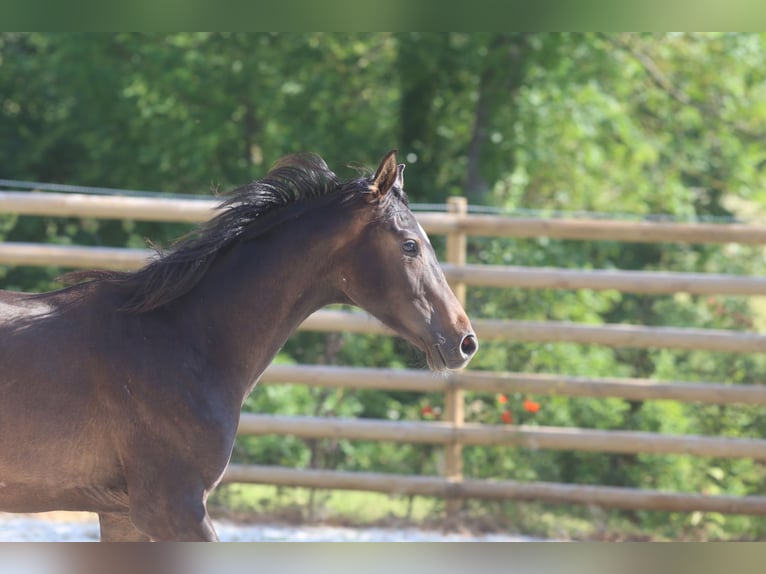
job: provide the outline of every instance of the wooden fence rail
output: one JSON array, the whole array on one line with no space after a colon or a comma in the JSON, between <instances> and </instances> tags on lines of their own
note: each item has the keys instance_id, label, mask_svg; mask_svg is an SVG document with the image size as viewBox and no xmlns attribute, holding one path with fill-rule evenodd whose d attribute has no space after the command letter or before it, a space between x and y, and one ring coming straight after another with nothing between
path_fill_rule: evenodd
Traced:
<instances>
[{"instance_id":1,"label":"wooden fence rail","mask_svg":"<svg viewBox=\"0 0 766 574\"><path fill-rule=\"evenodd\" d=\"M736 353L758 353L766 351L766 335L747 332L721 330L667 327L652 327L618 324L594 325L555 321L497 320L479 319L472 322L479 338L486 341L497 340L524 342L564 342L601 345L607 347L666 348ZM365 314L338 310L321 310L310 316L298 329L325 332L345 331L364 334L394 335L391 330Z\"/></svg>"},{"instance_id":2,"label":"wooden fence rail","mask_svg":"<svg viewBox=\"0 0 766 574\"><path fill-rule=\"evenodd\" d=\"M525 266L498 266L467 264L462 266L446 263L442 265L448 279L471 286L482 287L572 290L577 289L614 290L626 293L649 294L665 294L686 293L696 295L717 295L750 296L766 295L766 277L742 276L708 273L638 271L622 270L583 270L552 268L537 268Z\"/></svg>"},{"instance_id":3,"label":"wooden fence rail","mask_svg":"<svg viewBox=\"0 0 766 574\"><path fill-rule=\"evenodd\" d=\"M461 265L443 262L442 267L449 282L473 287L550 289L561 290L587 289L598 290L616 290L621 292L645 294L666 294L685 293L698 295L766 296L766 277L729 275L708 273L667 272L616 270L584 270L467 264ZM0 243L0 264L12 265L105 268L117 270L134 270L144 265L155 253L148 249L35 244L15 242Z\"/></svg>"},{"instance_id":4,"label":"wooden fence rail","mask_svg":"<svg viewBox=\"0 0 766 574\"><path fill-rule=\"evenodd\" d=\"M312 386L421 392L445 392L453 387L466 391L492 393L530 393L546 395L584 396L601 398L615 397L638 401L655 400L671 400L712 404L737 404L766 405L766 385L742 385L708 382L701 383L674 381L662 381L634 378L598 378L532 373L465 371L446 373L437 377L424 370L385 369L312 365L271 365L263 374L261 382L269 384L301 384Z\"/></svg>"},{"instance_id":5,"label":"wooden fence rail","mask_svg":"<svg viewBox=\"0 0 766 574\"><path fill-rule=\"evenodd\" d=\"M484 236L530 238L541 237L578 240L657 243L666 242L697 244L704 243L734 243L766 246L766 226L747 224L672 223L653 221L620 221L581 218L575 219L554 218L550 219L515 217L500 215L441 213L419 213L418 219L426 230L432 233L442 235L458 232L472 236ZM0 191L0 212L24 215L142 220L147 221L200 222L210 218L218 201L209 199L177 199L69 194L42 192Z\"/></svg>"},{"instance_id":6,"label":"wooden fence rail","mask_svg":"<svg viewBox=\"0 0 766 574\"><path fill-rule=\"evenodd\" d=\"M69 193L29 192L19 191L0 191L0 211L22 215L108 219L194 223L203 222L212 216L218 202L213 199L175 199L156 197L105 196Z\"/></svg>"},{"instance_id":7,"label":"wooden fence rail","mask_svg":"<svg viewBox=\"0 0 766 574\"><path fill-rule=\"evenodd\" d=\"M230 465L224 477L224 482L244 482L325 489L363 490L391 494L432 496L450 499L527 500L582 504L611 508L681 512L701 511L735 514L766 515L766 496L732 496L677 493L645 489L536 482L523 482L508 480L488 480L466 479L454 481L434 476L407 476L383 473L353 472L301 469L256 465Z\"/></svg>"},{"instance_id":8,"label":"wooden fence rail","mask_svg":"<svg viewBox=\"0 0 766 574\"><path fill-rule=\"evenodd\" d=\"M766 460L766 441L762 440L550 427L474 424L465 422L463 392L468 391L494 393L518 392L598 397L620 397L631 400L673 400L704 403L766 405L766 386L637 379L581 377L536 373L458 372L436 377L423 371L273 364L262 376L263 384L299 384L444 393L446 410L444 422L357 420L242 414L240 434L289 434L309 439L326 438L434 443L445 447L445 468L443 477L410 476L231 465L224 480L322 488L356 489L445 497L450 503L464 498L527 499L594 504L606 507L679 511L702 511L766 515L766 497L709 496L614 487L469 479L462 476L461 450L464 445L492 445L620 453L686 454L696 456ZM418 218L429 233L447 235L447 261L443 263L446 276L462 301L466 287L615 290L629 293L752 296L766 296L766 278L700 273L562 269L474 265L465 263L467 236L481 236L634 242L727 243L766 245L766 227L740 224L685 224L650 221L611 221L596 219L540 219L470 214L465 203L458 199L450 202L447 213L419 213ZM618 324L588 325L562 321L474 320L479 339L524 342L566 342L614 347L665 348L733 353L760 353L766 351L766 335L750 332ZM76 194L0 191L0 213L35 216L122 219L197 223L213 215L218 200L99 196ZM144 265L153 252L143 249L0 243L0 264L129 270ZM309 317L300 329L391 335L389 330L365 314L326 308Z\"/></svg>"},{"instance_id":9,"label":"wooden fence rail","mask_svg":"<svg viewBox=\"0 0 766 574\"><path fill-rule=\"evenodd\" d=\"M516 446L532 449L542 449L635 454L682 454L705 457L766 459L766 440L685 435L677 436L638 431L610 431L561 427L547 427L516 425L463 424L459 426L445 422L399 421L298 416L270 415L242 413L238 434L245 435L262 435L266 434L289 435L307 439L327 438L334 439L441 444Z\"/></svg>"},{"instance_id":10,"label":"wooden fence rail","mask_svg":"<svg viewBox=\"0 0 766 574\"><path fill-rule=\"evenodd\" d=\"M29 266L44 267L48 266L64 268L94 268L126 271L137 269L146 264L152 254L151 250L124 248L39 244L16 242L0 243L0 264L18 266Z\"/></svg>"}]
</instances>

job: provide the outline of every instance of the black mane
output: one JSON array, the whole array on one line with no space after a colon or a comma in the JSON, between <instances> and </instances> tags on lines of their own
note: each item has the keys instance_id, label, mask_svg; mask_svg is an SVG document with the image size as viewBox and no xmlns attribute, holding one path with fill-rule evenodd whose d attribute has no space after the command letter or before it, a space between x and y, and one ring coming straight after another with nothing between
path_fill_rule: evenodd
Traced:
<instances>
[{"instance_id":1,"label":"black mane","mask_svg":"<svg viewBox=\"0 0 766 574\"><path fill-rule=\"evenodd\" d=\"M295 154L281 159L264 178L234 189L219 206L220 213L175 243L167 253L158 252L158 258L135 272L114 272L97 270L74 272L63 277L69 283L88 281L105 281L126 287L129 294L123 310L138 313L146 312L163 306L188 292L199 282L220 252L237 241L255 238L285 222L298 217L310 209L331 203L343 203L362 198L369 190L371 178L366 177L345 181L340 180L328 167L322 158L315 154ZM400 197L406 201L402 191Z\"/></svg>"}]
</instances>

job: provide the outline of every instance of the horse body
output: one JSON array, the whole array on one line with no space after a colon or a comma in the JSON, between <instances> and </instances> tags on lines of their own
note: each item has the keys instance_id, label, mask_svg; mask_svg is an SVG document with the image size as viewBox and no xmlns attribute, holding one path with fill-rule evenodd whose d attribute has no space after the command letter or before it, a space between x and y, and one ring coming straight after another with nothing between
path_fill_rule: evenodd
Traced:
<instances>
[{"instance_id":1,"label":"horse body","mask_svg":"<svg viewBox=\"0 0 766 574\"><path fill-rule=\"evenodd\" d=\"M256 234L249 238L247 229L213 249L201 249L208 236L195 239L145 268L155 287L142 293L143 274L93 274L86 282L45 294L0 293L0 511L29 512L62 509L98 512L103 540L215 540L215 534L205 506L208 494L218 484L229 461L242 405L260 376L295 328L314 311L329 303L351 303L363 307L424 351L432 368L455 368L464 365L477 348L470 323L446 284L426 237L401 199L388 196L401 182L401 171L389 153L374 176L364 181L353 202L326 194L260 211ZM207 230L207 236L227 221L225 214ZM289 175L302 176L289 166Z\"/></svg>"},{"instance_id":2,"label":"horse body","mask_svg":"<svg viewBox=\"0 0 766 574\"><path fill-rule=\"evenodd\" d=\"M0 366L0 394L4 398L0 418L0 509L8 511L38 511L58 509L74 509L88 503L77 499L88 498L87 490L99 484L110 485L116 474L116 453L108 442L111 405L102 401L99 389L94 387L92 379L100 365L89 358L99 350L89 339L88 316L74 310L60 311L68 306L67 292L43 296L0 292ZM114 507L116 503L107 501L108 495L93 492L106 507ZM84 488L84 498L76 491ZM101 381L108 385L109 378L105 377Z\"/></svg>"}]
</instances>

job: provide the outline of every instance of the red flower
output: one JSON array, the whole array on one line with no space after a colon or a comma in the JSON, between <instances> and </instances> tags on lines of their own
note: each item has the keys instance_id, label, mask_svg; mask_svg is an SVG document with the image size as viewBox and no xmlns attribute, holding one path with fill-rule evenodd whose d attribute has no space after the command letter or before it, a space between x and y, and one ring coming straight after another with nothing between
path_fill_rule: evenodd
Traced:
<instances>
[{"instance_id":1,"label":"red flower","mask_svg":"<svg viewBox=\"0 0 766 574\"><path fill-rule=\"evenodd\" d=\"M540 408L540 404L534 401L527 399L526 399L523 404L523 408L528 412L532 413L536 413L538 412Z\"/></svg>"},{"instance_id":2,"label":"red flower","mask_svg":"<svg viewBox=\"0 0 766 574\"><path fill-rule=\"evenodd\" d=\"M433 410L431 406L427 405L421 408L421 416L425 417L428 416L433 416Z\"/></svg>"},{"instance_id":3,"label":"red flower","mask_svg":"<svg viewBox=\"0 0 766 574\"><path fill-rule=\"evenodd\" d=\"M506 404L508 401L508 399L506 395L502 394L498 394L496 399L499 404Z\"/></svg>"},{"instance_id":4,"label":"red flower","mask_svg":"<svg viewBox=\"0 0 766 574\"><path fill-rule=\"evenodd\" d=\"M511 412L506 410L502 412L501 417L502 421L506 424L510 424L513 422L513 418Z\"/></svg>"}]
</instances>

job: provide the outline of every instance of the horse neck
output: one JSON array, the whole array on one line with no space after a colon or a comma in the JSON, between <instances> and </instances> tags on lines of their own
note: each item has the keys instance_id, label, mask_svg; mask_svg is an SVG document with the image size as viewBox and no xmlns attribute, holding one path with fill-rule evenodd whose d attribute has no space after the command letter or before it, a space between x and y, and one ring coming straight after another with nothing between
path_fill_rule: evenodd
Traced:
<instances>
[{"instance_id":1,"label":"horse neck","mask_svg":"<svg viewBox=\"0 0 766 574\"><path fill-rule=\"evenodd\" d=\"M230 376L224 378L237 387L242 399L246 398L262 373L294 330L312 313L327 304L345 301L337 282L337 261L334 255L348 239L348 228L323 213L314 217L310 215L283 225L280 229L265 236L236 245L216 261L201 282L186 299L192 308L189 315L204 339L201 343L207 354Z\"/></svg>"}]
</instances>

